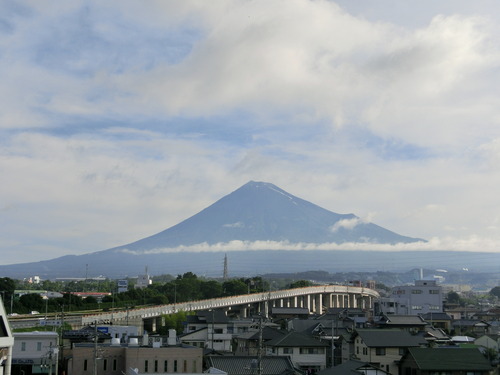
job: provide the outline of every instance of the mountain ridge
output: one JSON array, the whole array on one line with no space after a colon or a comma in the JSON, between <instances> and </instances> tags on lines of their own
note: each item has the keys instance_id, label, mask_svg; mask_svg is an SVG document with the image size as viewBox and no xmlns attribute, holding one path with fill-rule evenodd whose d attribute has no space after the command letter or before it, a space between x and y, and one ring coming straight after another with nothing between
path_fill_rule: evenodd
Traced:
<instances>
[{"instance_id":1,"label":"mountain ridge","mask_svg":"<svg viewBox=\"0 0 500 375\"><path fill-rule=\"evenodd\" d=\"M330 211L291 194L273 184L266 182L250 181L231 193L221 198L198 213L163 231L131 243L112 248L115 250L125 248L136 251L153 248L187 246L203 243L212 244L227 243L233 240L246 241L286 241L294 243L330 243L363 242L393 244L415 242L424 240L400 235L372 223L366 223L354 214L340 214ZM331 229L339 222L346 225Z\"/></svg>"}]
</instances>

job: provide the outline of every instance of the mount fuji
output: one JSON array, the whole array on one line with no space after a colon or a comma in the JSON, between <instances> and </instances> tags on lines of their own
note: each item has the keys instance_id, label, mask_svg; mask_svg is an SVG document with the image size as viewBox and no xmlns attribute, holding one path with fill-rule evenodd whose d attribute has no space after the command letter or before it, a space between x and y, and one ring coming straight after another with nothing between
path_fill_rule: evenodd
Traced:
<instances>
[{"instance_id":1,"label":"mount fuji","mask_svg":"<svg viewBox=\"0 0 500 375\"><path fill-rule=\"evenodd\" d=\"M348 250L317 250L289 249L294 244L320 244L327 247L332 244L332 248L341 249L343 244L354 243L394 245L422 241L422 239L403 236L372 223L365 222L353 214L340 214L329 211L289 193L270 183L250 181L193 216L163 231L132 243L105 250L77 256L69 255L47 261L0 266L0 274L11 277L22 277L37 275L47 278L66 277L81 277L90 271L94 275L101 274L110 277L122 277L139 274L147 266L151 274L177 274L189 271L210 276L221 274L224 253L228 254L232 272L240 274L256 274L272 271L293 272L315 269L319 267L362 269L384 266L395 259L395 253L381 254L383 252ZM413 256L414 265L422 266L422 262ZM259 252L251 245L258 243Z\"/></svg>"},{"instance_id":2,"label":"mount fuji","mask_svg":"<svg viewBox=\"0 0 500 375\"><path fill-rule=\"evenodd\" d=\"M399 235L372 223L366 223L353 214L340 214L332 212L290 194L271 183L250 181L235 191L225 196L199 213L164 231L138 241L115 249L126 248L133 251L149 250L159 248L196 245L202 243L211 244L226 243L232 241L274 241L294 243L335 243L358 242L384 244L409 243L423 240Z\"/></svg>"}]
</instances>

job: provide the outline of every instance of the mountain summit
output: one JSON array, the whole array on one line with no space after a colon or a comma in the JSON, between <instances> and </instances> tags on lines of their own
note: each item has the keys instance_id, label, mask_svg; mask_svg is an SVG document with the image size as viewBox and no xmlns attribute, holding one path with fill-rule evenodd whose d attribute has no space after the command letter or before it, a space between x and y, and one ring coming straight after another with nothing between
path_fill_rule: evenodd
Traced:
<instances>
[{"instance_id":1,"label":"mountain summit","mask_svg":"<svg viewBox=\"0 0 500 375\"><path fill-rule=\"evenodd\" d=\"M164 231L130 244L118 247L136 251L159 248L196 245L202 243L212 244L229 242L234 240L249 241L286 241L290 243L337 243L356 242L385 244L408 243L422 240L399 235L372 223L363 222L360 218L352 214L340 214L332 212L290 194L271 183L250 181L235 191L225 196L199 213Z\"/></svg>"}]
</instances>

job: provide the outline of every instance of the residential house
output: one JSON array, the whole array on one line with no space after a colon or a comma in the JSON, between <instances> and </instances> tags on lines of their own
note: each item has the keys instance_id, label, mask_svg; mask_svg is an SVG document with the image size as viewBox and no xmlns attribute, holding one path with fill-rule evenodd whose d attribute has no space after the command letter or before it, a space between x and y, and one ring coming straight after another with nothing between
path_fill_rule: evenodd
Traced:
<instances>
[{"instance_id":1,"label":"residential house","mask_svg":"<svg viewBox=\"0 0 500 375\"><path fill-rule=\"evenodd\" d=\"M489 322L482 321L469 319L460 319L452 322L452 328L453 332L457 335L462 335L466 334L469 335L480 336L488 333L491 325Z\"/></svg>"},{"instance_id":2,"label":"residential house","mask_svg":"<svg viewBox=\"0 0 500 375\"><path fill-rule=\"evenodd\" d=\"M500 336L498 335L483 335L475 340L474 343L475 344L484 348L488 350L490 349L497 352L498 353L500 346Z\"/></svg>"},{"instance_id":3,"label":"residential house","mask_svg":"<svg viewBox=\"0 0 500 375\"><path fill-rule=\"evenodd\" d=\"M228 375L254 375L258 373L265 375L302 375L294 367L289 357L287 356L262 356L259 364L259 357L251 356L206 356L206 364L210 369L209 373L219 373L212 370L215 369L221 371ZM261 370L259 373L258 369L260 365Z\"/></svg>"},{"instance_id":4,"label":"residential house","mask_svg":"<svg viewBox=\"0 0 500 375\"><path fill-rule=\"evenodd\" d=\"M428 312L430 313L422 314L421 317L433 327L442 329L448 332L450 332L452 327L452 320L451 316L446 313L442 312Z\"/></svg>"},{"instance_id":5,"label":"residential house","mask_svg":"<svg viewBox=\"0 0 500 375\"><path fill-rule=\"evenodd\" d=\"M398 363L401 358L409 348L422 346L426 345L426 341L421 337L410 334L409 332L396 329L392 330L388 329L359 329L354 332L352 338L354 342L354 353L355 358L361 361L370 363L394 375L398 375Z\"/></svg>"},{"instance_id":6,"label":"residential house","mask_svg":"<svg viewBox=\"0 0 500 375\"><path fill-rule=\"evenodd\" d=\"M473 314L472 319L483 320L481 321L491 322L500 320L500 308L491 308L491 309L484 311L477 312Z\"/></svg>"},{"instance_id":7,"label":"residential house","mask_svg":"<svg viewBox=\"0 0 500 375\"><path fill-rule=\"evenodd\" d=\"M447 334L441 329L430 326L426 326L425 331L416 333L417 335L424 338L428 342L428 346L441 345L446 345L451 343L451 337Z\"/></svg>"},{"instance_id":8,"label":"residential house","mask_svg":"<svg viewBox=\"0 0 500 375\"><path fill-rule=\"evenodd\" d=\"M285 356L289 356L294 366L305 371L318 371L324 369L326 366L327 351L330 350L331 345L329 342L321 341L304 334L297 332L291 331L282 336L271 340L265 343L266 354L270 355Z\"/></svg>"},{"instance_id":9,"label":"residential house","mask_svg":"<svg viewBox=\"0 0 500 375\"><path fill-rule=\"evenodd\" d=\"M401 359L400 370L400 375L432 375L436 374L457 375L469 374L478 375L487 375L493 369L489 362L485 357L477 348L458 348L410 348L405 356Z\"/></svg>"},{"instance_id":10,"label":"residential house","mask_svg":"<svg viewBox=\"0 0 500 375\"><path fill-rule=\"evenodd\" d=\"M446 310L445 311L448 315L452 317L453 320L468 319L472 318L472 316L481 312L481 310L470 306L456 306L458 307L444 309Z\"/></svg>"},{"instance_id":11,"label":"residential house","mask_svg":"<svg viewBox=\"0 0 500 375\"><path fill-rule=\"evenodd\" d=\"M389 375L388 372L368 363L356 360L351 360L341 364L337 366L327 368L317 373L317 375L374 375Z\"/></svg>"},{"instance_id":12,"label":"residential house","mask_svg":"<svg viewBox=\"0 0 500 375\"><path fill-rule=\"evenodd\" d=\"M196 315L188 315L184 333L178 337L182 343L199 347L203 347L212 351L225 352L232 352L232 334L229 329L229 319L222 310L206 310L202 311L198 311Z\"/></svg>"},{"instance_id":13,"label":"residential house","mask_svg":"<svg viewBox=\"0 0 500 375\"><path fill-rule=\"evenodd\" d=\"M284 336L287 332L285 331L270 327L264 326L261 330L248 332L238 335L235 339L236 344L236 348L235 355L258 356L259 346L263 348L266 342L276 338Z\"/></svg>"},{"instance_id":14,"label":"residential house","mask_svg":"<svg viewBox=\"0 0 500 375\"><path fill-rule=\"evenodd\" d=\"M373 322L375 325L381 328L396 328L407 331L415 333L420 331L424 331L428 323L419 315L383 315Z\"/></svg>"},{"instance_id":15,"label":"residential house","mask_svg":"<svg viewBox=\"0 0 500 375\"><path fill-rule=\"evenodd\" d=\"M289 319L296 318L307 319L309 315L309 308L291 307L272 307L270 316L274 319Z\"/></svg>"},{"instance_id":16,"label":"residential house","mask_svg":"<svg viewBox=\"0 0 500 375\"><path fill-rule=\"evenodd\" d=\"M59 344L59 339L58 332L17 332L13 333L14 343L12 354L12 363L11 374L16 375L31 374L35 373L40 374L57 374L58 370Z\"/></svg>"}]
</instances>

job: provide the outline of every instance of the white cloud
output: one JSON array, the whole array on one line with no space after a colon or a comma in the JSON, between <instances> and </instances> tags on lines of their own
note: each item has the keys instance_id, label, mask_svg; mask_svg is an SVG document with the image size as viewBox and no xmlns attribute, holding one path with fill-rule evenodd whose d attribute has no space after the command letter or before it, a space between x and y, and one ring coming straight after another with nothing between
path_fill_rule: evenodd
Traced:
<instances>
[{"instance_id":1,"label":"white cloud","mask_svg":"<svg viewBox=\"0 0 500 375\"><path fill-rule=\"evenodd\" d=\"M332 232L336 232L340 229L344 229L351 230L363 222L361 219L356 217L357 218L347 219L343 219L336 222L330 229Z\"/></svg>"},{"instance_id":2,"label":"white cloud","mask_svg":"<svg viewBox=\"0 0 500 375\"><path fill-rule=\"evenodd\" d=\"M427 242L401 243L392 245L386 244L377 244L367 242L359 243L353 243L349 242L340 244L332 243L295 243L275 241L232 241L225 243L210 244L204 243L188 246L182 246L166 248L159 248L143 251L139 251L127 249L121 249L117 251L136 255L187 252L220 252L243 251L277 250L300 251L307 251L320 250L324 251L349 250L398 252L411 251L462 251L467 252L477 250L481 245L481 252L494 253L498 252L498 244L472 237L465 240L457 241L453 238L448 238L442 239L434 238Z\"/></svg>"},{"instance_id":3,"label":"white cloud","mask_svg":"<svg viewBox=\"0 0 500 375\"><path fill-rule=\"evenodd\" d=\"M244 228L245 226L246 225L242 222L234 222L236 223L224 224L223 227L230 228Z\"/></svg>"}]
</instances>

